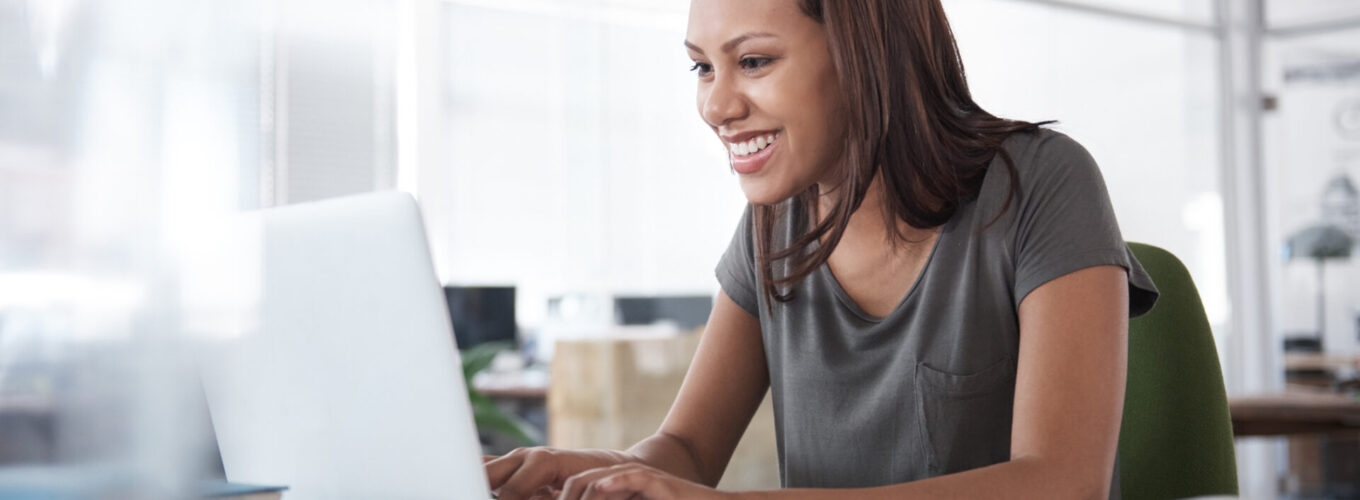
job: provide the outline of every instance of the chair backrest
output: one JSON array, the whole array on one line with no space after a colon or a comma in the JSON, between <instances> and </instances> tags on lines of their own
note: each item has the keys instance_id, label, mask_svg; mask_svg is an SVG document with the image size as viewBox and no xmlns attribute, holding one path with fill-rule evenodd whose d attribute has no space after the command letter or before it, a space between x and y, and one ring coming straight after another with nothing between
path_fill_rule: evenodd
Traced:
<instances>
[{"instance_id":1,"label":"chair backrest","mask_svg":"<svg viewBox=\"0 0 1360 500\"><path fill-rule=\"evenodd\" d=\"M1121 496L1123 500L1163 499L1215 495L1237 495L1238 487L1233 436L1225 388L1213 336L1199 295L1186 267L1171 253L1148 244L1128 243L1132 251L1156 284L1160 293L1156 306L1148 313L1130 321L1128 377L1122 427L1119 439Z\"/></svg>"}]
</instances>

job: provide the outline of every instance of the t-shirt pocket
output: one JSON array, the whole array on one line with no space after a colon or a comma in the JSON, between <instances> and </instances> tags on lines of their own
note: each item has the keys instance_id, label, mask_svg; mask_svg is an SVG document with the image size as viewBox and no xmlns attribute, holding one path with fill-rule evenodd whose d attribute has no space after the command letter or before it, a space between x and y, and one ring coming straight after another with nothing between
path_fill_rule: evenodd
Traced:
<instances>
[{"instance_id":1,"label":"t-shirt pocket","mask_svg":"<svg viewBox=\"0 0 1360 500\"><path fill-rule=\"evenodd\" d=\"M932 367L924 361L917 364L915 378L918 415L920 423L921 440L925 444L928 460L927 469L932 477L981 467L1009 460L1015 372L1013 358L1007 357L977 372L966 374L954 374Z\"/></svg>"}]
</instances>

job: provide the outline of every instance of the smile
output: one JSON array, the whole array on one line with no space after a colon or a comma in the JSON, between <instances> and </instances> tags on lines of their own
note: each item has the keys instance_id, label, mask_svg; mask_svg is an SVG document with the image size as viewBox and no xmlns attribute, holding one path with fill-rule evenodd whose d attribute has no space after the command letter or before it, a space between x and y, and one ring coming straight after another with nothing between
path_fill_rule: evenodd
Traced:
<instances>
[{"instance_id":1,"label":"smile","mask_svg":"<svg viewBox=\"0 0 1360 500\"><path fill-rule=\"evenodd\" d=\"M754 138L744 142L729 144L729 148L733 155L740 157L753 155L774 144L781 132L774 132Z\"/></svg>"},{"instance_id":2,"label":"smile","mask_svg":"<svg viewBox=\"0 0 1360 500\"><path fill-rule=\"evenodd\" d=\"M728 147L731 154L731 165L734 171L743 175L749 175L760 171L774 153L780 143L779 141L783 131L777 130L772 132L762 134L750 139L740 142L729 142Z\"/></svg>"}]
</instances>

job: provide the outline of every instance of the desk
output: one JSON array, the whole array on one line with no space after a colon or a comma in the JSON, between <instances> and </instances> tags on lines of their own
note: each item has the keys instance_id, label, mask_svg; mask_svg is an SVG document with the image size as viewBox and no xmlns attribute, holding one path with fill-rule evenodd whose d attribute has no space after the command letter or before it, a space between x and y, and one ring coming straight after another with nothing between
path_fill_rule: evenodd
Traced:
<instances>
[{"instance_id":1,"label":"desk","mask_svg":"<svg viewBox=\"0 0 1360 500\"><path fill-rule=\"evenodd\" d=\"M541 404L547 397L549 385L549 375L545 367L534 367L506 372L496 372L488 371L480 373L474 377L471 384L476 391L493 399L507 399L536 401Z\"/></svg>"},{"instance_id":2,"label":"desk","mask_svg":"<svg viewBox=\"0 0 1360 500\"><path fill-rule=\"evenodd\" d=\"M1279 393L1228 398L1233 427L1235 437L1301 434L1311 434L1360 431L1360 398L1345 394L1305 391Z\"/></svg>"},{"instance_id":3,"label":"desk","mask_svg":"<svg viewBox=\"0 0 1360 500\"><path fill-rule=\"evenodd\" d=\"M492 399L502 399L525 400L542 402L546 400L548 391L547 387L521 386L515 387L504 387L488 388L476 387L477 392Z\"/></svg>"},{"instance_id":4,"label":"desk","mask_svg":"<svg viewBox=\"0 0 1360 500\"><path fill-rule=\"evenodd\" d=\"M1235 437L1285 436L1288 446L1288 491L1293 497L1322 498L1351 497L1358 479L1355 466L1360 434L1360 400L1354 395L1291 387L1288 392L1228 398Z\"/></svg>"},{"instance_id":5,"label":"desk","mask_svg":"<svg viewBox=\"0 0 1360 500\"><path fill-rule=\"evenodd\" d=\"M1360 370L1360 356L1316 353L1284 353L1284 362L1286 370L1343 370L1347 369Z\"/></svg>"}]
</instances>

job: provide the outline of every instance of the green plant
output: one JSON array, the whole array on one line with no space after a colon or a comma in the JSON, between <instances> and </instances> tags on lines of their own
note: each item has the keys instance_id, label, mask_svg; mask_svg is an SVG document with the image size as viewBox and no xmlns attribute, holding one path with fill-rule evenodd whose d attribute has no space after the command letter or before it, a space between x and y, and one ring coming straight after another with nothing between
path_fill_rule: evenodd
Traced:
<instances>
[{"instance_id":1,"label":"green plant","mask_svg":"<svg viewBox=\"0 0 1360 500\"><path fill-rule=\"evenodd\" d=\"M542 441L541 435L532 425L515 415L503 410L488 397L475 390L472 384L474 376L490 367L497 354L511 348L507 343L484 343L460 352L465 381L474 416L475 424L479 431L501 435L525 445L532 445Z\"/></svg>"}]
</instances>

